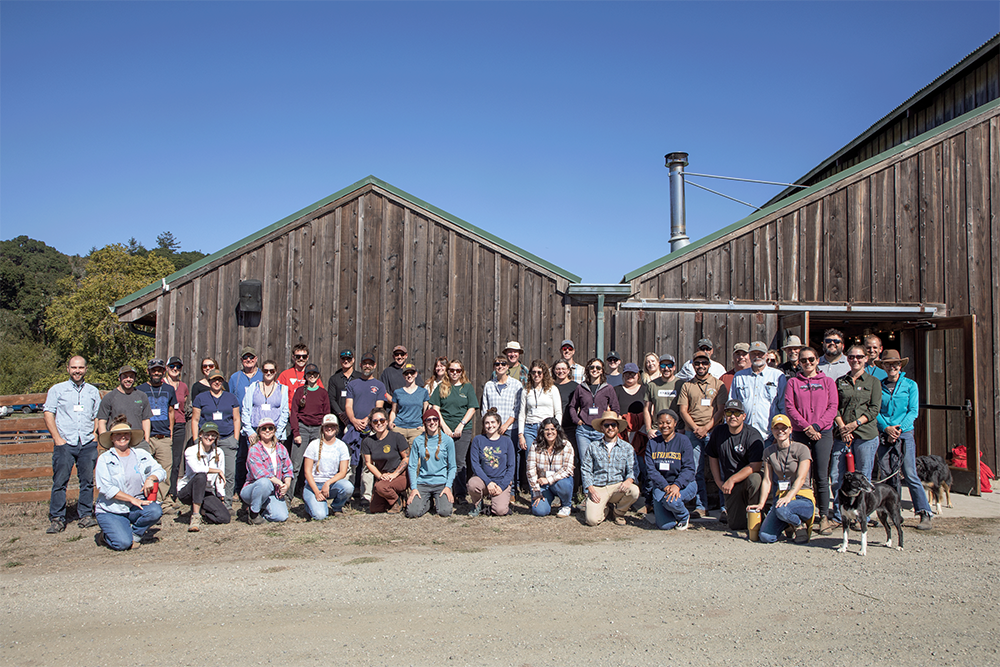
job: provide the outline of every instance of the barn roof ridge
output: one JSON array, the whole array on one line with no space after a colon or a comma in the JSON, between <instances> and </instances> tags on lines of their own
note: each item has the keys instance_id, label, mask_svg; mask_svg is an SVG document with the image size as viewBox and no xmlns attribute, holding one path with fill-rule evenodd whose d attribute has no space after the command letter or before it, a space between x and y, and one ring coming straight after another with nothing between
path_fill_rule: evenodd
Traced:
<instances>
[{"instance_id":1,"label":"barn roof ridge","mask_svg":"<svg viewBox=\"0 0 1000 667\"><path fill-rule=\"evenodd\" d=\"M827 168L842 156L868 139L918 103L950 80L955 72L983 57L1000 43L1000 31L951 67L912 95L875 122L853 139L794 182L798 184L804 183ZM766 202L765 207L785 199L795 188L786 188Z\"/></svg>"},{"instance_id":2,"label":"barn roof ridge","mask_svg":"<svg viewBox=\"0 0 1000 667\"><path fill-rule=\"evenodd\" d=\"M581 282L581 278L517 246L388 183L372 175L370 175L259 230L169 275L160 281L155 282L114 302L110 308L113 311L137 299L147 295L166 284L168 286L187 275L258 240L263 237L292 223L330 203L370 185L375 186L404 200L413 205L446 220L527 260L546 268L573 283Z\"/></svg>"},{"instance_id":3,"label":"barn roof ridge","mask_svg":"<svg viewBox=\"0 0 1000 667\"><path fill-rule=\"evenodd\" d=\"M760 219L789 206L817 192L887 159L949 130L954 127L978 116L988 114L1000 107L1000 98L987 103L913 138L829 177L792 195L764 207L739 220L662 257L652 261L624 275L621 282L629 282L639 276L680 258L744 227L748 227Z\"/></svg>"}]
</instances>

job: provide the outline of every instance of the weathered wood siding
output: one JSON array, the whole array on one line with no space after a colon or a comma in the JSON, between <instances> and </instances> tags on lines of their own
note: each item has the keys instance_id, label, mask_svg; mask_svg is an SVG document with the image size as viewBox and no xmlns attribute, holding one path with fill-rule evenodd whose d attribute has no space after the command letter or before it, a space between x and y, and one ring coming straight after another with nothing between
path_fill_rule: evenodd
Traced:
<instances>
[{"instance_id":1,"label":"weathered wood siding","mask_svg":"<svg viewBox=\"0 0 1000 667\"><path fill-rule=\"evenodd\" d=\"M1000 109L995 108L839 181L763 218L635 278L630 285L639 298L689 301L899 305L904 304L943 304L949 316L976 314L977 324L979 444L985 461L996 469L1000 413L1000 205ZM757 337L775 348L778 322L774 315L650 311L616 313L618 336L633 332L628 344L619 344L635 357L647 351L670 352L687 359L701 335L711 337L725 364L731 344ZM912 347L909 334L901 341Z\"/></svg>"},{"instance_id":2,"label":"weathered wood siding","mask_svg":"<svg viewBox=\"0 0 1000 667\"><path fill-rule=\"evenodd\" d=\"M441 355L461 359L478 388L492 371L492 359L509 339L519 339L529 358L555 359L561 339L572 334L583 356L593 343L593 316L585 307L563 305L569 280L447 220L419 208L371 184L324 207L177 281L165 295L149 297L155 301L157 329L156 354L163 357L177 355L185 361L189 377L196 374L202 356L216 356L227 375L238 369L238 351L244 344L256 347L261 361L273 357L281 369L289 366L292 345L306 343L325 380L333 372L340 349L375 350L380 371L391 361L391 349L400 342L408 347L411 360L426 374L434 358ZM245 326L237 316L239 282L255 278L263 282L263 312L255 325Z\"/></svg>"}]
</instances>

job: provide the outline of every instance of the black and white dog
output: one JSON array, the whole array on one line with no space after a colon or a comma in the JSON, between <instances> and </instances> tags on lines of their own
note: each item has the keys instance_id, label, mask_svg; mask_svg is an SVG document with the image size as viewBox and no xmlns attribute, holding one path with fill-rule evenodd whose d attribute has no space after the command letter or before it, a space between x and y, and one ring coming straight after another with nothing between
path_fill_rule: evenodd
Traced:
<instances>
[{"instance_id":1,"label":"black and white dog","mask_svg":"<svg viewBox=\"0 0 1000 667\"><path fill-rule=\"evenodd\" d=\"M903 549L902 521L899 496L891 486L881 483L872 484L863 474L849 471L846 475L838 495L838 501L842 517L843 533L843 543L837 550L843 554L848 550L849 537L849 526L852 520L857 520L861 528L861 543L860 556L865 556L867 552L867 542L868 518L872 512L876 512L880 521L886 530L886 541L883 546L893 548L892 535L889 520L895 525L898 537L898 550Z\"/></svg>"},{"instance_id":2,"label":"black and white dog","mask_svg":"<svg viewBox=\"0 0 1000 667\"><path fill-rule=\"evenodd\" d=\"M944 495L946 502L946 507L951 508L950 490L953 480L949 467L942 457L934 455L916 457L916 469L917 475L925 489L929 503L935 505L935 514L941 514L941 496Z\"/></svg>"}]
</instances>

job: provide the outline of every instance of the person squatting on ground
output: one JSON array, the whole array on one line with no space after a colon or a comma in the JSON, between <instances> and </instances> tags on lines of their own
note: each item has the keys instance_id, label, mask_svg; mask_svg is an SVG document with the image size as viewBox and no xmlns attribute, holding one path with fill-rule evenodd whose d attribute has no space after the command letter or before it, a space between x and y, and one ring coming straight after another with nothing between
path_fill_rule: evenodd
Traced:
<instances>
[{"instance_id":1,"label":"person squatting on ground","mask_svg":"<svg viewBox=\"0 0 1000 667\"><path fill-rule=\"evenodd\" d=\"M625 441L618 437L619 432L628 425L616 412L609 410L591 422L592 429L603 433L602 439L588 448L581 463L583 483L587 494L585 509L585 522L593 527L604 521L609 504L613 509L615 525L626 525L624 515L641 494L636 482L636 473L634 469L635 454L633 448Z\"/></svg>"},{"instance_id":2,"label":"person squatting on ground","mask_svg":"<svg viewBox=\"0 0 1000 667\"><path fill-rule=\"evenodd\" d=\"M224 502L226 481L225 474L225 454L217 445L219 434L217 425L212 422L203 422L200 427L199 440L185 451L185 475L177 482L177 498L180 502L193 505L189 523L189 532L199 532L203 518L207 524L229 524L232 517Z\"/></svg>"},{"instance_id":3,"label":"person squatting on ground","mask_svg":"<svg viewBox=\"0 0 1000 667\"><path fill-rule=\"evenodd\" d=\"M116 551L138 548L148 529L162 517L162 507L155 499L154 491L157 485L166 479L166 472L148 451L133 447L143 439L143 430L130 428L125 420L113 424L109 430L99 436L100 445L110 448L98 457L95 473L95 479L99 492L95 511L98 524L102 531L98 538L101 543Z\"/></svg>"},{"instance_id":4,"label":"person squatting on ground","mask_svg":"<svg viewBox=\"0 0 1000 667\"><path fill-rule=\"evenodd\" d=\"M527 476L532 495L531 513L536 516L548 516L551 512L553 499L558 497L560 501L560 508L556 516L563 518L570 516L573 491L574 449L560 426L560 419L555 417L547 417L540 422L541 429L533 441L527 457Z\"/></svg>"},{"instance_id":5,"label":"person squatting on ground","mask_svg":"<svg viewBox=\"0 0 1000 667\"><path fill-rule=\"evenodd\" d=\"M260 525L266 521L283 522L289 517L286 501L293 478L291 460L285 447L277 439L275 422L270 418L263 418L258 426L256 443L249 448L247 463L247 480L240 494L242 500L248 507L248 522L253 525Z\"/></svg>"},{"instance_id":6,"label":"person squatting on ground","mask_svg":"<svg viewBox=\"0 0 1000 667\"><path fill-rule=\"evenodd\" d=\"M509 436L500 434L501 418L495 408L489 408L484 414L482 419L484 433L473 438L471 449L471 459L474 476L469 480L468 487L469 499L473 506L469 513L471 517L477 516L484 510L484 498L488 497L490 513L496 516L505 516L511 513L510 505L516 458L513 444Z\"/></svg>"},{"instance_id":7,"label":"person squatting on ground","mask_svg":"<svg viewBox=\"0 0 1000 667\"><path fill-rule=\"evenodd\" d=\"M306 448L304 453L303 468L305 483L303 490L303 499L312 520L323 520L331 514L342 512L343 508L353 495L354 487L348 477L350 473L350 453L345 443L337 437L339 424L335 415L327 413L322 420L320 437L312 440Z\"/></svg>"},{"instance_id":8,"label":"person squatting on ground","mask_svg":"<svg viewBox=\"0 0 1000 667\"><path fill-rule=\"evenodd\" d=\"M647 442L645 455L649 490L653 503L653 514L647 514L647 519L663 530L675 529L684 530L688 528L690 516L685 504L694 499L697 493L697 485L693 449L687 436L675 430L680 418L673 410L663 409L656 413L656 427L658 435Z\"/></svg>"},{"instance_id":9,"label":"person squatting on ground","mask_svg":"<svg viewBox=\"0 0 1000 667\"><path fill-rule=\"evenodd\" d=\"M779 414L772 417L769 444L763 451L763 477L760 490L760 500L746 509L750 511L762 512L773 490L775 501L759 529L759 542L775 543L782 531L793 533L796 542L803 543L808 541L808 525L814 515L815 505L810 472L811 454L808 447L791 439L791 422L785 414Z\"/></svg>"}]
</instances>

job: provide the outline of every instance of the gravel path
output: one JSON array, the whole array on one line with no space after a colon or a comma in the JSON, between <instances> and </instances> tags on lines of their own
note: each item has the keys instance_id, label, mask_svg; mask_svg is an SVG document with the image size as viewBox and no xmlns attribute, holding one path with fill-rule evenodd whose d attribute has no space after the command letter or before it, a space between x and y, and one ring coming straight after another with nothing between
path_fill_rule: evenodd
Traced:
<instances>
[{"instance_id":1,"label":"gravel path","mask_svg":"<svg viewBox=\"0 0 1000 667\"><path fill-rule=\"evenodd\" d=\"M456 664L789 665L997 665L1000 610L996 519L938 519L931 534L906 528L906 549L901 552L870 544L867 557L834 551L840 537L818 537L808 544L751 544L716 527L660 533L642 525L585 527L576 522L526 517L450 521L429 517L416 521L356 514L319 525L302 522L255 533L249 526L209 527L181 550L146 544L135 553L112 554L67 534L65 563L44 549L46 536L26 533L20 553L8 545L4 556L40 559L5 569L0 586L4 600L0 662L5 665L324 665L341 663L409 665ZM237 540L211 540L215 529L217 537L233 531L258 544L271 539L290 545L283 550L232 550ZM402 526L401 538L345 541L338 531L350 523L374 536ZM188 538L181 525L163 529L174 543Z\"/></svg>"}]
</instances>

